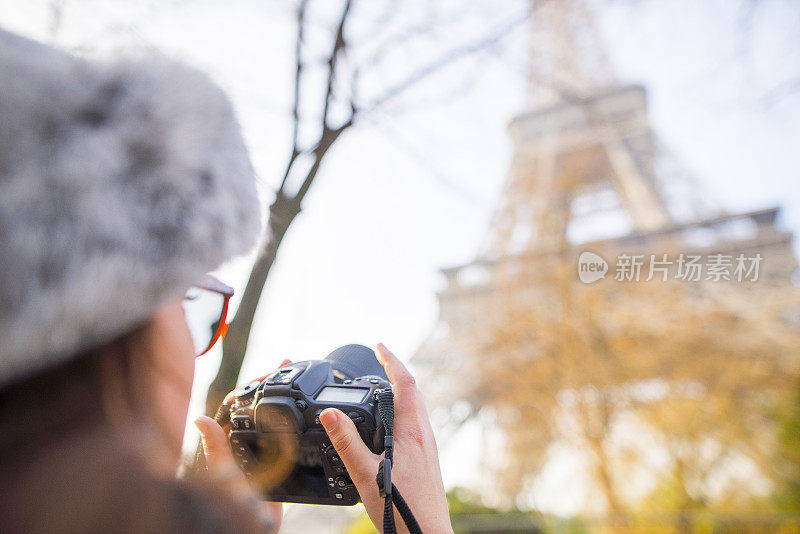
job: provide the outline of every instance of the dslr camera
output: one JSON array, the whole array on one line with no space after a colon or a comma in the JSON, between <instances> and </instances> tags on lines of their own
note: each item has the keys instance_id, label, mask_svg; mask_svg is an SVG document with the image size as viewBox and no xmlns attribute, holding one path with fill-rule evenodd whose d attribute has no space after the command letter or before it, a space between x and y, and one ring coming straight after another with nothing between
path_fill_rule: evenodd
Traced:
<instances>
[{"instance_id":1,"label":"dslr camera","mask_svg":"<svg viewBox=\"0 0 800 534\"><path fill-rule=\"evenodd\" d=\"M228 404L221 407L230 417L230 446L238 464L248 478L260 491L265 499L273 501L336 505L353 505L360 501L359 494L319 420L320 412L329 407L337 408L352 419L364 443L376 454L383 452L385 431L375 396L376 391L391 388L384 370L371 349L361 345L346 345L335 350L322 360L312 360L289 364L261 380L254 381L235 391Z\"/></svg>"}]
</instances>

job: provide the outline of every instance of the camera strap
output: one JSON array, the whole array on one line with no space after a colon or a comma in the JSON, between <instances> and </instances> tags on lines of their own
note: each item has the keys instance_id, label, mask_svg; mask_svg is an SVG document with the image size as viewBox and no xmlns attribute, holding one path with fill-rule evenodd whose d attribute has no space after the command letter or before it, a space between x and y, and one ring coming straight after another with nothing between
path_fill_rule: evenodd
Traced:
<instances>
[{"instance_id":1,"label":"camera strap","mask_svg":"<svg viewBox=\"0 0 800 534\"><path fill-rule=\"evenodd\" d=\"M376 390L374 394L385 429L384 445L385 449L385 457L380 463L377 475L377 483L381 497L385 499L383 523L383 534L396 534L396 527L393 509L395 505L400 515L411 534L422 534L421 528L407 504L396 487L392 482L391 475L393 456L393 439L394 405L393 393L391 389Z\"/></svg>"}]
</instances>

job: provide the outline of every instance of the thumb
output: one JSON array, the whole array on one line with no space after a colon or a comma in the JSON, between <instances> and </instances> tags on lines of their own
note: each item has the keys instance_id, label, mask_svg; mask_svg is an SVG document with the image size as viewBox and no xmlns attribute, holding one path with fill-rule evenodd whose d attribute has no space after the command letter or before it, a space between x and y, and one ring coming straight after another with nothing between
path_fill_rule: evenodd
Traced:
<instances>
[{"instance_id":1,"label":"thumb","mask_svg":"<svg viewBox=\"0 0 800 534\"><path fill-rule=\"evenodd\" d=\"M333 446L343 461L344 465L353 481L358 486L363 487L364 484L375 483L375 479L379 461L379 457L371 452L360 436L352 420L337 408L326 408L320 415L320 420L330 439Z\"/></svg>"},{"instance_id":2,"label":"thumb","mask_svg":"<svg viewBox=\"0 0 800 534\"><path fill-rule=\"evenodd\" d=\"M225 431L221 427L218 423L209 417L205 416L201 416L193 422L200 432L207 463L210 468L218 467L223 464L234 461Z\"/></svg>"}]
</instances>

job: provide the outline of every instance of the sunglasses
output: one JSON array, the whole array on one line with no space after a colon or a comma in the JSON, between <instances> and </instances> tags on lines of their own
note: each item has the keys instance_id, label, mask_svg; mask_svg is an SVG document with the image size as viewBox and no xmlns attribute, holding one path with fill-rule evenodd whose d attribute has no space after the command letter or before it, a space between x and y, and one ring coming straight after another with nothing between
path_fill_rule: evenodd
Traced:
<instances>
[{"instance_id":1,"label":"sunglasses","mask_svg":"<svg viewBox=\"0 0 800 534\"><path fill-rule=\"evenodd\" d=\"M234 293L234 289L211 276L206 276L201 282L189 288L182 302L185 318L192 337L196 357L204 354L212 348L216 342L224 338L228 326L226 319L229 302Z\"/></svg>"}]
</instances>

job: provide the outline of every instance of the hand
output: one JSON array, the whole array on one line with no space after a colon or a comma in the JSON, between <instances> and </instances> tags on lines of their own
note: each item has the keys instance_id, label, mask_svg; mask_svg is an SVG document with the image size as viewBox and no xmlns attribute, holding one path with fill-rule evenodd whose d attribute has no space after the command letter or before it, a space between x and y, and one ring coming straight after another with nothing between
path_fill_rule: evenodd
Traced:
<instances>
[{"instance_id":1,"label":"hand","mask_svg":"<svg viewBox=\"0 0 800 534\"><path fill-rule=\"evenodd\" d=\"M423 532L434 533L452 533L447 501L441 475L435 439L423 401L412 376L400 360L382 344L378 344L376 353L393 387L395 411L394 436L394 461L392 467L392 480L411 509ZM320 420L352 479L371 519L378 530L382 532L384 501L379 494L376 477L381 456L373 454L360 437L352 420L339 410L329 407L320 414ZM408 532L400 516L395 509L395 522L399 532Z\"/></svg>"},{"instance_id":2,"label":"hand","mask_svg":"<svg viewBox=\"0 0 800 534\"><path fill-rule=\"evenodd\" d=\"M236 463L229 445L228 432L224 429L212 418L206 416L202 416L193 421L200 432L203 447L209 472L216 481L225 485L225 491L234 496L252 496L253 492L244 475ZM276 521L275 532L279 529L282 516L282 503L276 502L263 502L264 512ZM224 399L226 403L232 399L233 391ZM284 360L279 367L286 365L292 361ZM258 380L262 380L266 377L262 377Z\"/></svg>"},{"instance_id":3,"label":"hand","mask_svg":"<svg viewBox=\"0 0 800 534\"><path fill-rule=\"evenodd\" d=\"M206 416L202 416L195 420L195 424L200 432L209 473L218 484L224 485L224 491L231 496L242 499L249 498L255 495L248 483L244 474L239 468L234 459L229 445L227 432L212 418ZM265 515L275 522L275 532L279 530L282 517L282 503L276 502L263 502L258 504L263 507Z\"/></svg>"}]
</instances>

